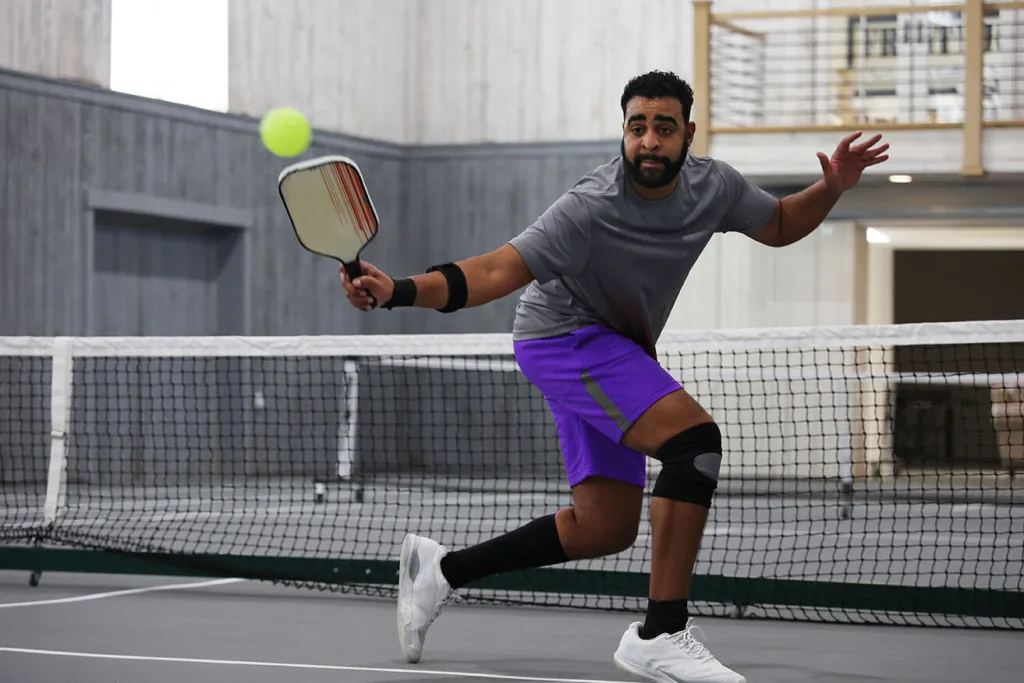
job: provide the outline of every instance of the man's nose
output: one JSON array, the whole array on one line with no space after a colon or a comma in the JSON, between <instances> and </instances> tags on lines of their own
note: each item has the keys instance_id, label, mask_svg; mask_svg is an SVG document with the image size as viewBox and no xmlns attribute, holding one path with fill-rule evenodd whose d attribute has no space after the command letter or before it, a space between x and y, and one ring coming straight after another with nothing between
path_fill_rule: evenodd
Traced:
<instances>
[{"instance_id":1,"label":"man's nose","mask_svg":"<svg viewBox=\"0 0 1024 683\"><path fill-rule=\"evenodd\" d=\"M656 134L650 131L649 131L642 137L642 149L649 151L656 151L660 146L660 140Z\"/></svg>"}]
</instances>

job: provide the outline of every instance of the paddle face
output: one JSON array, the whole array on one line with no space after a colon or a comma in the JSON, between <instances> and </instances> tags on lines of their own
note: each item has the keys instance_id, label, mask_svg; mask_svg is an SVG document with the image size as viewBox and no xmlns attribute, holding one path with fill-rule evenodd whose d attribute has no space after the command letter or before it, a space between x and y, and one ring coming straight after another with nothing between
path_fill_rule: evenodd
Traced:
<instances>
[{"instance_id":1,"label":"paddle face","mask_svg":"<svg viewBox=\"0 0 1024 683\"><path fill-rule=\"evenodd\" d=\"M341 156L328 156L300 162L287 167L279 175L278 188L297 237L301 245L310 252L333 258L343 263L351 279L363 274L358 262L359 253L375 236L379 227L379 220L358 166L351 159Z\"/></svg>"}]
</instances>

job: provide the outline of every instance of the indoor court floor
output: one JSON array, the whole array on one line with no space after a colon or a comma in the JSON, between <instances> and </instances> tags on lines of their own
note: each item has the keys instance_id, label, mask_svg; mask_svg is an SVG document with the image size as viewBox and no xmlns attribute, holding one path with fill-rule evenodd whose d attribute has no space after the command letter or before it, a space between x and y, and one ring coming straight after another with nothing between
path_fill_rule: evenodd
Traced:
<instances>
[{"instance_id":1,"label":"indoor court floor","mask_svg":"<svg viewBox=\"0 0 1024 683\"><path fill-rule=\"evenodd\" d=\"M407 664L397 644L395 611L392 600L346 596L238 580L96 575L44 574L39 586L30 588L26 572L4 571L0 573L0 683L153 683L166 681L276 683L283 681L372 683L401 682L470 683L480 681L532 681L540 683L571 683L638 680L614 667L611 656L624 629L638 615L561 609L452 604L432 627L421 663ZM1004 631L699 619L703 639L718 657L746 676L749 683L867 683L968 683L1021 680L1024 670L1024 639L1019 633Z\"/></svg>"}]
</instances>

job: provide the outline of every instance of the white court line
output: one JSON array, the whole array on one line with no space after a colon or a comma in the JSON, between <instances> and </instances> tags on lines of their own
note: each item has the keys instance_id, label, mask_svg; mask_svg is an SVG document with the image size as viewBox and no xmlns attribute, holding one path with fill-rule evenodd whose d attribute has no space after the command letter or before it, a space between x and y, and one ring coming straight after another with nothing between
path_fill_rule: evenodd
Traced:
<instances>
[{"instance_id":1,"label":"white court line","mask_svg":"<svg viewBox=\"0 0 1024 683\"><path fill-rule=\"evenodd\" d=\"M325 665L296 663L168 657L136 655L122 655L6 647L0 647L0 652L40 655L101 659L237 666L360 672L375 673L389 673L486 679L543 683L623 683L622 681L509 675L454 671L447 671L413 668L387 668L363 666Z\"/></svg>"},{"instance_id":2,"label":"white court line","mask_svg":"<svg viewBox=\"0 0 1024 683\"><path fill-rule=\"evenodd\" d=\"M74 603L151 592L177 590L222 585L239 582L245 580L240 578L227 578L208 581L179 584L171 584L124 590L45 600L0 604L0 609L7 608Z\"/></svg>"}]
</instances>

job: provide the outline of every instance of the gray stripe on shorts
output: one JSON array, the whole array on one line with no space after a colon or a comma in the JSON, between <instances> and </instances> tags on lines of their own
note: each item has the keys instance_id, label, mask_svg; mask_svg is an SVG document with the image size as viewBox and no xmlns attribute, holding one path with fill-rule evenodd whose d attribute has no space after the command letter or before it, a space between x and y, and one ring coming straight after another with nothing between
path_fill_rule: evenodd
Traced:
<instances>
[{"instance_id":1,"label":"gray stripe on shorts","mask_svg":"<svg viewBox=\"0 0 1024 683\"><path fill-rule=\"evenodd\" d=\"M621 411L611 400L598 384L589 374L585 368L581 373L581 379L588 393L598 404L609 418L613 420L624 433L629 429L631 423Z\"/></svg>"}]
</instances>

